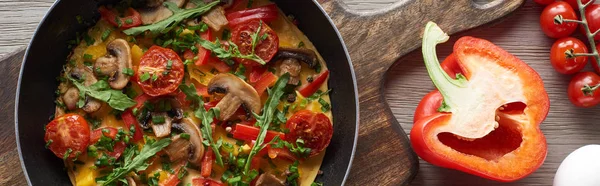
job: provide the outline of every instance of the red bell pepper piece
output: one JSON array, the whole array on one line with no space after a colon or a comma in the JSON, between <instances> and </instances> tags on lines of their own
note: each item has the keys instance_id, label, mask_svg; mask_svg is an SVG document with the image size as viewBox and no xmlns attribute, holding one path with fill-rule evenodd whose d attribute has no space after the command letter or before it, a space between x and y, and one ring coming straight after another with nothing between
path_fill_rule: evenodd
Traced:
<instances>
[{"instance_id":1,"label":"red bell pepper piece","mask_svg":"<svg viewBox=\"0 0 600 186\"><path fill-rule=\"evenodd\" d=\"M214 159L214 153L212 149L210 148L208 148L204 155L204 156L201 163L201 176L206 177L210 177L212 171L212 167Z\"/></svg>"},{"instance_id":2,"label":"red bell pepper piece","mask_svg":"<svg viewBox=\"0 0 600 186\"><path fill-rule=\"evenodd\" d=\"M218 181L217 181L207 178L197 177L199 178L194 178L192 181L192 186L224 186L224 184Z\"/></svg>"},{"instance_id":3,"label":"red bell pepper piece","mask_svg":"<svg viewBox=\"0 0 600 186\"><path fill-rule=\"evenodd\" d=\"M185 161L182 161L178 163L172 168L173 172L174 173L169 173L167 179L166 179L159 183L160 186L177 186L181 181L178 176L179 172L180 174L181 169L185 169L184 164L185 166Z\"/></svg>"},{"instance_id":4,"label":"red bell pepper piece","mask_svg":"<svg viewBox=\"0 0 600 186\"><path fill-rule=\"evenodd\" d=\"M260 97L265 91L268 87L272 85L277 81L278 77L273 74L274 73L269 72L265 72L254 84L253 82L253 86L257 92Z\"/></svg>"},{"instance_id":5,"label":"red bell pepper piece","mask_svg":"<svg viewBox=\"0 0 600 186\"><path fill-rule=\"evenodd\" d=\"M240 124L236 124L235 129L233 132L233 138L241 140L250 141L255 140L258 136L259 132L259 128L247 125ZM285 134L280 132L271 131L267 131L267 133L265 137L265 141L268 142L272 140L275 136L279 136L280 139L285 140Z\"/></svg>"},{"instance_id":6,"label":"red bell pepper piece","mask_svg":"<svg viewBox=\"0 0 600 186\"><path fill-rule=\"evenodd\" d=\"M267 70L267 69L262 66L252 66L250 71L248 79L249 79L249 83L256 83Z\"/></svg>"},{"instance_id":7,"label":"red bell pepper piece","mask_svg":"<svg viewBox=\"0 0 600 186\"><path fill-rule=\"evenodd\" d=\"M128 131L130 129L133 124L135 131L133 135L133 141L136 142L142 140L143 136L143 132L141 127L140 126L140 125L135 117L132 112L131 109L127 109L126 111L122 113L121 117Z\"/></svg>"},{"instance_id":8,"label":"red bell pepper piece","mask_svg":"<svg viewBox=\"0 0 600 186\"><path fill-rule=\"evenodd\" d=\"M299 90L300 94L305 97L308 97L315 93L327 79L329 74L329 70L327 70L321 74L317 77L313 79L313 81Z\"/></svg>"},{"instance_id":9,"label":"red bell pepper piece","mask_svg":"<svg viewBox=\"0 0 600 186\"><path fill-rule=\"evenodd\" d=\"M278 9L275 3L255 8L242 10L237 11L228 13L226 17L228 20L230 27L234 27L242 23L254 20L261 20L267 23L271 22L278 17Z\"/></svg>"},{"instance_id":10,"label":"red bell pepper piece","mask_svg":"<svg viewBox=\"0 0 600 186\"><path fill-rule=\"evenodd\" d=\"M435 52L435 45L448 40L448 36L436 25L430 22L425 28L422 47L424 60L430 76L443 99L438 99L434 92L420 103L415 115L415 122L410 134L411 144L417 154L423 159L435 165L458 170L489 179L500 181L514 181L527 176L540 167L546 157L547 147L545 138L538 126L544 120L549 110L549 99L539 75L527 64L486 40L469 37L464 37L455 42L453 59L460 68L447 68L451 69L460 69L462 73L455 79L450 77L439 64ZM437 112L430 112L438 105L442 105Z\"/></svg>"},{"instance_id":11,"label":"red bell pepper piece","mask_svg":"<svg viewBox=\"0 0 600 186\"><path fill-rule=\"evenodd\" d=\"M90 135L90 144L94 144L98 142L102 136L105 136L110 138L114 140L118 132L119 131L115 128L111 127L102 127L104 128L99 128L92 131ZM126 144L121 141L117 141L113 147L112 151L107 150L105 153L110 156L115 158L118 159L124 151L126 147Z\"/></svg>"},{"instance_id":12,"label":"red bell pepper piece","mask_svg":"<svg viewBox=\"0 0 600 186\"><path fill-rule=\"evenodd\" d=\"M222 73L228 72L232 69L228 65L219 59L215 56L212 56L211 51L205 48L198 44L195 46L198 48L197 59L194 63L197 66L203 66L208 65L214 68L218 71ZM200 33L200 37L205 40L211 41L211 42L215 40L213 36L212 37L212 33L211 29L209 29L204 32ZM192 51L188 50L184 52L184 58L186 59L190 59L194 58L193 55Z\"/></svg>"},{"instance_id":13,"label":"red bell pepper piece","mask_svg":"<svg viewBox=\"0 0 600 186\"><path fill-rule=\"evenodd\" d=\"M127 17L119 17L117 13L106 8L106 7L103 6L98 9L100 13L102 18L109 22L112 25L118 28L126 29L134 27L139 26L143 23L142 22L140 14L136 10L132 8L128 8L126 13Z\"/></svg>"}]
</instances>

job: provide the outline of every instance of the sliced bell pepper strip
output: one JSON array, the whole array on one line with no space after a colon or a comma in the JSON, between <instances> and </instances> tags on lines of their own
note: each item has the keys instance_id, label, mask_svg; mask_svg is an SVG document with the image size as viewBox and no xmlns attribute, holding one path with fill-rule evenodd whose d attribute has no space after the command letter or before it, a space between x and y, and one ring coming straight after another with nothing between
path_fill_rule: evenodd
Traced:
<instances>
[{"instance_id":1,"label":"sliced bell pepper strip","mask_svg":"<svg viewBox=\"0 0 600 186\"><path fill-rule=\"evenodd\" d=\"M235 128L233 132L233 138L241 140L250 141L255 140L258 136L259 132L259 128L247 125L240 124L236 124ZM267 131L267 133L264 141L268 142L272 140L275 136L279 136L280 139L285 140L285 134L280 132L271 131Z\"/></svg>"},{"instance_id":2,"label":"sliced bell pepper strip","mask_svg":"<svg viewBox=\"0 0 600 186\"><path fill-rule=\"evenodd\" d=\"M207 65L212 67L216 69L220 72L223 73L228 72L232 69L228 65L216 57L211 55L211 51L206 49L200 45L198 43L196 46L198 50L197 56L197 60L193 63L197 66L203 66ZM212 33L211 29L209 29L204 32L200 33L200 37L205 40L212 41L216 40L213 38ZM184 52L184 58L187 59L194 59L192 51L188 50Z\"/></svg>"},{"instance_id":3,"label":"sliced bell pepper strip","mask_svg":"<svg viewBox=\"0 0 600 186\"><path fill-rule=\"evenodd\" d=\"M454 45L454 57L462 73L453 78L445 72L437 60L435 48L436 44L445 42L449 38L435 23L429 22L424 31L422 51L428 73L443 99L437 113L424 113L416 119L410 134L411 144L417 154L423 159L435 165L458 170L485 178L500 181L514 181L529 175L541 166L546 156L547 147L545 138L538 125L545 119L549 110L549 99L539 75L524 62L486 40L469 37L460 38ZM430 108L436 104L428 104Z\"/></svg>"},{"instance_id":4,"label":"sliced bell pepper strip","mask_svg":"<svg viewBox=\"0 0 600 186\"><path fill-rule=\"evenodd\" d=\"M267 5L255 8L237 11L228 13L226 17L229 23L230 27L234 27L242 23L254 20L261 20L267 23L271 22L278 17L278 10L276 4Z\"/></svg>"},{"instance_id":5,"label":"sliced bell pepper strip","mask_svg":"<svg viewBox=\"0 0 600 186\"><path fill-rule=\"evenodd\" d=\"M268 72L264 72L262 76L254 83L252 85L260 96L262 96L262 95L268 87L272 85L277 81L278 77L273 74L274 73Z\"/></svg>"},{"instance_id":6,"label":"sliced bell pepper strip","mask_svg":"<svg viewBox=\"0 0 600 186\"><path fill-rule=\"evenodd\" d=\"M313 82L312 82L306 86L305 86L299 90L300 94L305 97L308 97L315 93L327 79L329 74L329 70L327 70L318 76L319 77L314 78Z\"/></svg>"},{"instance_id":7,"label":"sliced bell pepper strip","mask_svg":"<svg viewBox=\"0 0 600 186\"><path fill-rule=\"evenodd\" d=\"M212 171L212 167L214 159L214 153L211 148L208 148L204 155L204 156L201 163L201 176L206 177L210 177Z\"/></svg>"},{"instance_id":8,"label":"sliced bell pepper strip","mask_svg":"<svg viewBox=\"0 0 600 186\"><path fill-rule=\"evenodd\" d=\"M130 129L133 124L135 131L133 135L133 141L136 142L140 141L143 137L143 133L142 129L137 120L133 114L131 110L132 109L127 109L126 111L122 113L121 117L128 131Z\"/></svg>"},{"instance_id":9,"label":"sliced bell pepper strip","mask_svg":"<svg viewBox=\"0 0 600 186\"><path fill-rule=\"evenodd\" d=\"M260 78L267 70L267 69L261 66L252 66L250 71L248 79L249 79L249 83L256 83Z\"/></svg>"},{"instance_id":10,"label":"sliced bell pepper strip","mask_svg":"<svg viewBox=\"0 0 600 186\"><path fill-rule=\"evenodd\" d=\"M172 168L173 172L174 173L169 173L167 179L164 180L159 183L160 186L177 186L181 181L178 174L180 173L181 169L185 169L185 161L182 161L178 163Z\"/></svg>"},{"instance_id":11,"label":"sliced bell pepper strip","mask_svg":"<svg viewBox=\"0 0 600 186\"><path fill-rule=\"evenodd\" d=\"M102 18L109 22L112 25L118 28L126 29L134 27L139 26L143 23L142 22L140 14L136 10L132 8L128 8L126 13L127 17L119 17L116 12L110 10L103 6L98 9L100 13Z\"/></svg>"}]
</instances>

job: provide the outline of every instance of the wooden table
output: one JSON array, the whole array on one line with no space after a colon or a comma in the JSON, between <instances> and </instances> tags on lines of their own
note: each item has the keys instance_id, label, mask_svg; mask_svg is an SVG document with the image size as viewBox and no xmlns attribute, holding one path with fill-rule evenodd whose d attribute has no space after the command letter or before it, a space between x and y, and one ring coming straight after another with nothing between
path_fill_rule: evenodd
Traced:
<instances>
[{"instance_id":1,"label":"wooden table","mask_svg":"<svg viewBox=\"0 0 600 186\"><path fill-rule=\"evenodd\" d=\"M548 119L552 118L552 122L546 122L542 124L542 129L546 136L549 146L547 159L542 167L527 178L513 183L497 183L456 171L436 167L421 160L419 173L414 180L411 185L551 185L556 168L568 153L581 146L587 144L600 142L600 128L580 119L598 113L599 109L580 109L568 104L553 104L557 103L567 103L566 88L570 77L555 73L549 63L548 53L553 40L545 37L539 28L539 15L543 8L528 0L521 8L502 21L498 22L452 36L451 41L437 48L440 57L445 57L450 53L452 44L459 36L468 35L487 39L502 47L534 67L541 75L549 92L552 107ZM399 122L407 133L411 130L414 109L421 97L428 92L422 89L433 89L424 69L420 49L399 59L399 63L389 71L386 86L386 96L390 106ZM0 132L0 177L0 185L26 185L20 166L14 136L14 97L20 61L13 60L13 62L0 64L0 72L5 78L0 79L0 97L4 102L0 104L0 124L2 128ZM53 0L0 0L0 49L0 56L10 56L9 53L26 45L39 21L52 4ZM370 11L384 7L398 0L345 0L351 8L360 11ZM407 82L402 79L406 76L419 76L424 78L418 82Z\"/></svg>"}]
</instances>

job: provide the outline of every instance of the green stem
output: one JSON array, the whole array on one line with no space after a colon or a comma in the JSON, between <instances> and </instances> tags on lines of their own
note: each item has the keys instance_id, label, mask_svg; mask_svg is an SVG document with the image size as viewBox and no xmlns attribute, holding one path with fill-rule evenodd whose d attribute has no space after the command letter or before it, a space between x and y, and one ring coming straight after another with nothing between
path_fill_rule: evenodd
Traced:
<instances>
[{"instance_id":1,"label":"green stem","mask_svg":"<svg viewBox=\"0 0 600 186\"><path fill-rule=\"evenodd\" d=\"M598 84L594 86L586 85L582 87L584 88L581 88L581 89L585 96L593 96L593 92L600 87L600 84Z\"/></svg>"},{"instance_id":2,"label":"green stem","mask_svg":"<svg viewBox=\"0 0 600 186\"><path fill-rule=\"evenodd\" d=\"M458 103L453 103L455 99L451 99L451 93L456 92L460 89L466 87L467 82L463 75L458 74L456 79L451 78L442 68L438 60L436 52L436 45L442 43L446 42L450 37L440 29L436 24L432 22L428 22L425 28L423 37L422 46L422 52L424 60L425 65L427 69L429 75L432 81L442 95L444 99L444 103L439 110L446 112L450 111Z\"/></svg>"},{"instance_id":3,"label":"green stem","mask_svg":"<svg viewBox=\"0 0 600 186\"><path fill-rule=\"evenodd\" d=\"M596 45L594 39L594 37L597 31L593 33L592 34L588 24L587 19L585 15L585 8L593 2L594 1L589 1L588 3L584 4L582 4L581 0L577 0L577 1L579 12L581 16L581 24L583 25L585 33L590 44L591 52L592 53L596 63L600 64L600 57L597 51Z\"/></svg>"}]
</instances>

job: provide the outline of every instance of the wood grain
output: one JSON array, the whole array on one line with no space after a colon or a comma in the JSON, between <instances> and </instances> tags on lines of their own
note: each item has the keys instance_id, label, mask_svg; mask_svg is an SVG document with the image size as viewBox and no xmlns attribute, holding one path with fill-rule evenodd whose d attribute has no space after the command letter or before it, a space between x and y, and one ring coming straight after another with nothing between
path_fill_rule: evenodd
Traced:
<instances>
[{"instance_id":1,"label":"wood grain","mask_svg":"<svg viewBox=\"0 0 600 186\"><path fill-rule=\"evenodd\" d=\"M545 162L542 167L528 177L519 181L511 183L498 183L457 171L436 167L424 161L420 160L420 170L411 185L491 185L515 186L520 185L552 185L554 174L560 163L568 154L577 148L587 144L600 144L600 127L594 125L598 124L600 108L584 109L574 107L568 100L566 90L571 77L567 75L562 75L554 71L549 62L549 52L554 40L546 37L539 28L539 16L543 8L532 1L528 1L519 10L501 22L451 36L451 40L444 44L438 46L438 56L441 60L451 53L453 43L459 38L466 35L487 39L511 53L530 65L540 74L544 81L546 90L549 94L551 105L549 115L541 127L547 139L548 147L548 154ZM388 102L397 120L407 133L411 130L414 111L419 100L434 87L429 79L425 68L420 50L416 50L399 59L395 66L391 68L386 79L385 94ZM592 69L588 67L588 71Z\"/></svg>"}]
</instances>

